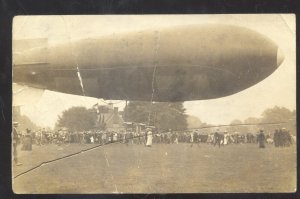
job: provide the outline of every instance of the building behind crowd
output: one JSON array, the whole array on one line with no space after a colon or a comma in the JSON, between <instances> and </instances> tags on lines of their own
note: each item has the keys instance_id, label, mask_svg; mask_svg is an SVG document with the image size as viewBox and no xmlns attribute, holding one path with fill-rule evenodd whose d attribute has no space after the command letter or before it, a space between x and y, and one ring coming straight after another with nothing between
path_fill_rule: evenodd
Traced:
<instances>
[{"instance_id":1,"label":"building behind crowd","mask_svg":"<svg viewBox=\"0 0 300 199\"><path fill-rule=\"evenodd\" d=\"M108 131L113 131L117 132L125 130L124 125L123 126L124 121L118 109L118 107L114 107L112 103L107 104L109 105L100 105L94 106L94 109L97 113L97 121L95 127L97 129L103 129L103 128Z\"/></svg>"}]
</instances>

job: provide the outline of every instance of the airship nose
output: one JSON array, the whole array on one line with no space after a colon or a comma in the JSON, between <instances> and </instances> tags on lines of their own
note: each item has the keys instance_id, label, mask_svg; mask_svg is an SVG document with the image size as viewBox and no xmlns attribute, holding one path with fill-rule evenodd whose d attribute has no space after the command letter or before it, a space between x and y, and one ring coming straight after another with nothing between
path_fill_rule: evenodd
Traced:
<instances>
[{"instance_id":1,"label":"airship nose","mask_svg":"<svg viewBox=\"0 0 300 199\"><path fill-rule=\"evenodd\" d=\"M278 48L277 51L277 67L281 65L281 64L284 60L284 55L282 51Z\"/></svg>"}]
</instances>

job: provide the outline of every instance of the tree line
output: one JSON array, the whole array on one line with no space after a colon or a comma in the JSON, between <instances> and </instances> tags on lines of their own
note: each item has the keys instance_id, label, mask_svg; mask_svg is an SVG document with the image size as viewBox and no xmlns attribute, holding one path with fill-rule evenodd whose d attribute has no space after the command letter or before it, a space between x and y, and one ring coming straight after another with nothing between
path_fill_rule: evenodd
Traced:
<instances>
[{"instance_id":1,"label":"tree line","mask_svg":"<svg viewBox=\"0 0 300 199\"><path fill-rule=\"evenodd\" d=\"M185 112L186 111L181 102L175 103L159 102L155 103L134 101L128 104L121 113L124 121L129 122L143 123L154 126L160 130L166 130L170 129L175 130L184 130L188 128L187 120L188 116ZM261 115L261 117L250 117L244 120L244 121L236 119L231 122L230 125L243 124L249 124L287 122L287 124L269 125L232 126L226 127L227 131L236 132L252 132L261 128L267 131L272 131L275 129L284 127L288 129L292 132L296 132L296 110L290 110L284 107L275 106L275 107L266 109ZM65 110L59 118L56 124L57 128L65 127L74 131L91 130L96 124L97 116L94 110L83 107L72 107L71 109ZM206 126L213 126L212 124L200 123L199 128Z\"/></svg>"},{"instance_id":2,"label":"tree line","mask_svg":"<svg viewBox=\"0 0 300 199\"><path fill-rule=\"evenodd\" d=\"M237 119L233 120L230 124L232 125L239 124L249 124L270 123L279 123L275 125L262 125L238 126L234 126L227 128L231 131L244 132L252 132L257 130L258 129L262 129L266 132L274 132L275 129L284 128L288 129L292 134L296 134L296 110L290 110L284 107L274 106L273 108L269 108L263 111L263 112L260 117L250 117L246 119L243 121Z\"/></svg>"}]
</instances>

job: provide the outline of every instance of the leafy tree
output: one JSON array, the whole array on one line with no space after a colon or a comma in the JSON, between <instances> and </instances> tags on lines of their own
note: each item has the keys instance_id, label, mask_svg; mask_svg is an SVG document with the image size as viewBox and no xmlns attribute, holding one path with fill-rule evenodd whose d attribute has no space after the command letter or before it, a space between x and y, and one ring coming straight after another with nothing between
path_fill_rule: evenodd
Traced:
<instances>
[{"instance_id":1,"label":"leafy tree","mask_svg":"<svg viewBox=\"0 0 300 199\"><path fill-rule=\"evenodd\" d=\"M137 101L135 102L130 102L127 106L124 111L125 116L125 121L136 122L146 123L147 124L156 126L158 129L165 130L170 129L174 130L185 129L187 128L187 124L185 110L182 103L173 103L161 102L157 103L141 102Z\"/></svg>"},{"instance_id":2,"label":"leafy tree","mask_svg":"<svg viewBox=\"0 0 300 199\"><path fill-rule=\"evenodd\" d=\"M202 122L198 117L192 115L188 115L187 118L187 120L188 128L191 129L205 127L207 126L207 124Z\"/></svg>"},{"instance_id":3,"label":"leafy tree","mask_svg":"<svg viewBox=\"0 0 300 199\"><path fill-rule=\"evenodd\" d=\"M148 117L150 113L150 110L151 106L149 102L142 102L136 101L134 102L129 102L129 104L125 108L123 113L125 121L136 122L143 123L141 122L148 123Z\"/></svg>"},{"instance_id":4,"label":"leafy tree","mask_svg":"<svg viewBox=\"0 0 300 199\"><path fill-rule=\"evenodd\" d=\"M84 107L73 107L64 111L63 110L62 116L59 116L57 123L58 128L59 127L65 127L72 131L78 131L89 130L93 128L96 122L97 117L95 112L91 109L88 109Z\"/></svg>"},{"instance_id":5,"label":"leafy tree","mask_svg":"<svg viewBox=\"0 0 300 199\"><path fill-rule=\"evenodd\" d=\"M260 118L251 117L247 118L244 122L244 124L257 124L259 125L242 126L247 127L246 131L254 133L259 131L259 129L263 129L265 132L270 133L274 132L275 129L284 127L291 131L294 134L296 131L296 111L294 110L292 111L286 108L282 107L274 106L276 107L266 109L263 113L262 113ZM267 125L261 124L261 125L258 123L280 123L283 122L287 122L282 124ZM242 127L237 126L230 129L234 130L237 129L235 130L242 132ZM235 120L230 123L233 124L241 124L241 121L237 120Z\"/></svg>"},{"instance_id":6,"label":"leafy tree","mask_svg":"<svg viewBox=\"0 0 300 199\"><path fill-rule=\"evenodd\" d=\"M289 120L295 118L296 114L295 114L296 112L295 111L291 111L288 109L284 107L280 107L276 106L275 107L267 109L262 113L262 122L284 122Z\"/></svg>"},{"instance_id":7,"label":"leafy tree","mask_svg":"<svg viewBox=\"0 0 300 199\"><path fill-rule=\"evenodd\" d=\"M292 111L284 107L280 107L276 106L275 107L267 109L262 113L262 117L261 121L264 123L266 123L270 122L274 123L278 122L278 123L282 122L286 122L285 124L281 124L270 126L265 126L264 129L269 131L273 131L274 128L282 128L284 127L288 129L294 134L296 131L296 111L294 110Z\"/></svg>"}]
</instances>

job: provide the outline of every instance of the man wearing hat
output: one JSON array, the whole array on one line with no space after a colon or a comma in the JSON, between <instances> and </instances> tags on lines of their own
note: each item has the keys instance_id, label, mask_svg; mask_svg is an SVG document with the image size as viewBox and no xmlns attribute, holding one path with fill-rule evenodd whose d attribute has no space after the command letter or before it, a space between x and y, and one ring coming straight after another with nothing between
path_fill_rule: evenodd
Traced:
<instances>
[{"instance_id":1,"label":"man wearing hat","mask_svg":"<svg viewBox=\"0 0 300 199\"><path fill-rule=\"evenodd\" d=\"M22 164L18 162L17 147L19 140L18 134L17 130L18 122L13 122L13 139L12 137L13 143L13 160L14 164L18 166Z\"/></svg>"}]
</instances>

